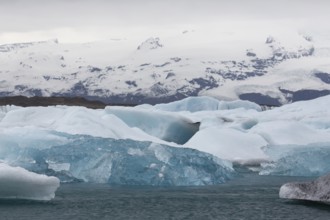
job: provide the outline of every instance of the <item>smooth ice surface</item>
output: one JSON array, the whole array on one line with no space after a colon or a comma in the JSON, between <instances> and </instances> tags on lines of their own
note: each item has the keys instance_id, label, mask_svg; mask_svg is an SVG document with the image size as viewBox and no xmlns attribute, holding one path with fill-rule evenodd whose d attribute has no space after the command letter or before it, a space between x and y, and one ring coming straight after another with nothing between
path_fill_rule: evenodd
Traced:
<instances>
[{"instance_id":1,"label":"smooth ice surface","mask_svg":"<svg viewBox=\"0 0 330 220\"><path fill-rule=\"evenodd\" d=\"M206 128L197 133L186 145L191 147L203 149L205 151L215 155L221 156L221 158L234 160L238 161L243 160L247 158L255 159L263 159L267 157L263 151L262 151L261 147L267 145L267 142L260 136L255 134L251 134L245 133L235 129L218 128L214 127L209 127L211 128Z\"/></svg>"},{"instance_id":2,"label":"smooth ice surface","mask_svg":"<svg viewBox=\"0 0 330 220\"><path fill-rule=\"evenodd\" d=\"M72 134L79 134L90 135L100 137L120 139L149 140L151 141L165 143L156 137L150 135L137 128L131 128L121 120L113 114L109 114L104 110L94 110L81 107L51 106L53 107L38 107L18 108L7 112L0 122L0 131L6 134L11 133L15 134L19 133L23 133L23 136L31 136L26 133L30 133L43 139L43 135L39 135L38 132L29 132L35 130L50 130Z\"/></svg>"},{"instance_id":3,"label":"smooth ice surface","mask_svg":"<svg viewBox=\"0 0 330 220\"><path fill-rule=\"evenodd\" d=\"M126 123L129 127L136 127L151 135L159 138L166 141L170 142L174 142L180 144L184 144L198 131L199 127L199 123L195 123L188 118L169 112L159 111L153 111L142 109L137 108L115 107L107 107L106 110L107 113L112 114L116 116Z\"/></svg>"},{"instance_id":4,"label":"smooth ice surface","mask_svg":"<svg viewBox=\"0 0 330 220\"><path fill-rule=\"evenodd\" d=\"M314 181L310 182L296 183L288 183L283 185L280 189L279 195L279 197L285 199L307 200L321 202L330 203L330 174L327 175L323 176Z\"/></svg>"},{"instance_id":5,"label":"smooth ice surface","mask_svg":"<svg viewBox=\"0 0 330 220\"><path fill-rule=\"evenodd\" d=\"M107 138L101 138L79 135L70 135L61 133L57 133L58 136L64 136L68 139L68 143L61 145L55 145L49 148L43 149L35 149L33 145L24 148L18 147L1 147L0 159L4 160L11 164L18 165L35 172L54 175L60 178L64 182L81 181L99 183L109 183L113 185L210 185L222 183L229 179L234 173L230 162L227 162L208 154L191 149L181 148L176 148L149 142L141 142L130 140L118 140Z\"/></svg>"},{"instance_id":6,"label":"smooth ice surface","mask_svg":"<svg viewBox=\"0 0 330 220\"><path fill-rule=\"evenodd\" d=\"M58 178L54 177L50 177L30 172L20 167L12 167L4 163L0 163L0 198L4 199L20 199L43 200L49 200L55 198L55 192L59 186L60 182Z\"/></svg>"}]
</instances>

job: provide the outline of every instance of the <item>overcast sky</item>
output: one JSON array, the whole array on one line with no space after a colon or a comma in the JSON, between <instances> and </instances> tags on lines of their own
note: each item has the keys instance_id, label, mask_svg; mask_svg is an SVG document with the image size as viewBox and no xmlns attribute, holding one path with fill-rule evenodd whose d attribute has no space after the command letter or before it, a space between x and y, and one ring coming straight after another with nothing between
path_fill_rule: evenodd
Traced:
<instances>
[{"instance_id":1,"label":"overcast sky","mask_svg":"<svg viewBox=\"0 0 330 220\"><path fill-rule=\"evenodd\" d=\"M152 30L160 30L169 31L179 28L183 29L219 23L262 22L266 24L295 25L300 27L307 26L316 28L328 25L330 4L329 0L207 0L0 0L0 44L7 43L58 38L62 42L80 42L127 36L134 33Z\"/></svg>"}]
</instances>

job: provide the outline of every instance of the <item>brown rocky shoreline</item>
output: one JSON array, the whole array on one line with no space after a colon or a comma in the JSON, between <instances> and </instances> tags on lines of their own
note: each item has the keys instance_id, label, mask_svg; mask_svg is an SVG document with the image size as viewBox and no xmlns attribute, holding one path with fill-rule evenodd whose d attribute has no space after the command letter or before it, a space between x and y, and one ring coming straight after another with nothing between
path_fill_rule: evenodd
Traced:
<instances>
[{"instance_id":1,"label":"brown rocky shoreline","mask_svg":"<svg viewBox=\"0 0 330 220\"><path fill-rule=\"evenodd\" d=\"M88 100L82 97L40 97L34 96L36 97L15 96L11 96L9 97L0 97L0 106L9 105L13 105L25 107L36 106L52 106L57 105L78 106L83 106L88 108L97 109L101 109L108 105L100 101L90 100Z\"/></svg>"}]
</instances>

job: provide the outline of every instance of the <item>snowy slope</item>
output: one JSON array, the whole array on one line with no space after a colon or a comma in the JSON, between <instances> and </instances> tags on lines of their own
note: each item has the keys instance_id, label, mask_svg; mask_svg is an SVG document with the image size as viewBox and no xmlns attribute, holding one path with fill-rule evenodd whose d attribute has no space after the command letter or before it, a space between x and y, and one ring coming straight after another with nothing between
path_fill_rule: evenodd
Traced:
<instances>
[{"instance_id":1,"label":"snowy slope","mask_svg":"<svg viewBox=\"0 0 330 220\"><path fill-rule=\"evenodd\" d=\"M41 42L0 45L0 95L5 96L23 95L28 96L82 96L114 103L156 103L176 100L188 96L206 95L224 99L246 99L254 101L260 104L277 105L285 103L329 94L330 88L330 38L326 35L318 34L308 34L286 30L273 32L269 29L262 30L236 30L232 33L225 30L207 28L195 30L186 30L174 35L163 35L152 37L131 36L127 38L79 44L62 44L55 40Z\"/></svg>"}]
</instances>

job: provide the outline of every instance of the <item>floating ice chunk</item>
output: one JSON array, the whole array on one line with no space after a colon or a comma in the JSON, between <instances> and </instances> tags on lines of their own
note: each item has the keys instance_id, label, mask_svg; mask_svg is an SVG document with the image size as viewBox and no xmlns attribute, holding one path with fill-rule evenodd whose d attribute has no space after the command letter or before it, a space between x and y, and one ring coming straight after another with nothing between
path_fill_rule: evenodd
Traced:
<instances>
[{"instance_id":1,"label":"floating ice chunk","mask_svg":"<svg viewBox=\"0 0 330 220\"><path fill-rule=\"evenodd\" d=\"M240 108L249 109L253 109L259 111L261 111L261 107L258 105L254 103L247 101L238 100L236 101L220 101L214 98L208 97L189 97L182 100L173 102L166 104L158 104L153 107L156 109L174 112L185 111L194 112L201 111L205 111L224 110Z\"/></svg>"},{"instance_id":2,"label":"floating ice chunk","mask_svg":"<svg viewBox=\"0 0 330 220\"><path fill-rule=\"evenodd\" d=\"M152 143L159 143L163 146L189 147L231 160L246 160L271 159L274 163L266 163L262 172L270 174L277 173L285 175L319 175L326 171L328 166L322 155L328 156L326 146L312 144L316 142L330 143L330 109L330 96L306 102L299 102L270 110L261 112L257 111L259 107L245 102L222 102L215 99L204 97L194 97L168 104L152 106L142 106L131 108L109 107L99 110L94 110L81 107L67 107L63 106L49 107L14 108L2 111L0 123L0 159L6 159L10 161L19 161L18 165L37 172L54 172L69 177L98 182L107 182L117 168L111 158L121 154L114 150L110 156L105 149L99 146L117 144L122 147L126 144L132 144L123 155L133 158L152 158L166 164L170 157L165 153L158 154L161 150L139 148ZM61 160L52 158L47 152L48 157L36 157L51 149L55 150L57 145L69 152L70 146L77 143L79 137L93 145L92 152L96 154L92 161L87 159L78 165L74 165L87 149L86 143L82 145L82 152L76 151L71 158ZM288 145L306 147L296 150L289 151L277 147L281 145ZM264 152L261 147L271 145L272 152ZM156 176L166 177L164 170L159 170ZM99 137L93 140L82 135ZM18 155L24 155L23 159L17 160ZM307 160L307 167L300 161ZM147 168L154 162L148 161ZM60 155L56 150L53 155ZM46 163L53 160L53 165ZM95 154L87 154L86 158ZM150 151L155 155L150 157ZM75 137L69 134L78 134ZM185 169L187 173L194 174ZM318 162L312 162L312 158Z\"/></svg>"},{"instance_id":3,"label":"floating ice chunk","mask_svg":"<svg viewBox=\"0 0 330 220\"><path fill-rule=\"evenodd\" d=\"M0 163L0 198L17 199L45 200L49 200L55 198L55 192L59 186L59 179L55 177L50 177L30 172L22 168L18 167L12 167L4 163Z\"/></svg>"},{"instance_id":4,"label":"floating ice chunk","mask_svg":"<svg viewBox=\"0 0 330 220\"><path fill-rule=\"evenodd\" d=\"M330 203L330 174L321 177L316 180L311 182L299 183L289 183L285 184L280 188L279 197L285 199L307 200L321 202Z\"/></svg>"},{"instance_id":5,"label":"floating ice chunk","mask_svg":"<svg viewBox=\"0 0 330 220\"><path fill-rule=\"evenodd\" d=\"M211 155L191 149L168 147L168 146L147 142L140 142L129 140L122 140L104 139L85 137L80 137L69 146L55 147L47 151L47 157L51 157L53 161L63 162L65 161L71 164L70 171L73 176L84 181L89 182L109 183L115 185L210 185L222 183L229 179L233 174L231 163L218 159ZM186 169L191 169L195 171L195 175L189 175ZM94 150L97 146L98 150Z\"/></svg>"},{"instance_id":6,"label":"floating ice chunk","mask_svg":"<svg viewBox=\"0 0 330 220\"><path fill-rule=\"evenodd\" d=\"M272 162L269 162L262 164L262 171L259 173L262 175L277 175L300 176L318 176L323 175L330 172L330 166L329 162L330 154L330 142L326 143L318 143L306 145L291 145L273 146L269 146L264 149L266 154L272 159Z\"/></svg>"},{"instance_id":7,"label":"floating ice chunk","mask_svg":"<svg viewBox=\"0 0 330 220\"><path fill-rule=\"evenodd\" d=\"M192 149L171 147L164 145L148 142L142 142L130 140L119 140L78 135L66 135L70 140L67 144L41 149L35 149L33 146L22 149L18 147L1 147L0 159L7 161L11 164L17 165L39 173L50 173L58 177L64 182L80 180L87 182L102 183L109 183L115 185L210 185L222 183L229 179L234 173L231 163L217 158L209 154Z\"/></svg>"}]
</instances>

